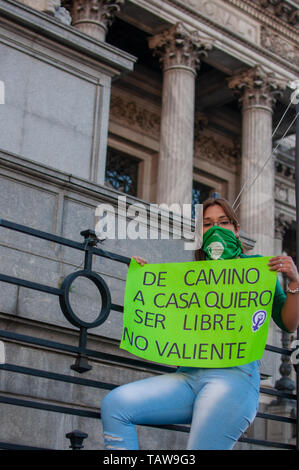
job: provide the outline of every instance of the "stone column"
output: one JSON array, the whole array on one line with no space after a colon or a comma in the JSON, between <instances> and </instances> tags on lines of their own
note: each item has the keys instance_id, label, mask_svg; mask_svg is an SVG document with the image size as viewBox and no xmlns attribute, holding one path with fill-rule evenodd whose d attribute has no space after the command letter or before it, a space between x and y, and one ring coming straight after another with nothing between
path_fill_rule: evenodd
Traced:
<instances>
[{"instance_id":1,"label":"stone column","mask_svg":"<svg viewBox=\"0 0 299 470\"><path fill-rule=\"evenodd\" d=\"M160 150L158 168L157 195L157 203L177 204L191 203L192 199L194 124L195 100L195 84L196 70L199 66L201 57L206 56L208 50L212 48L210 39L204 39L195 31L189 32L182 23L178 23L166 31L149 39L149 46L157 56L158 55L163 66L163 80L162 109L160 135Z\"/></svg>"},{"instance_id":2,"label":"stone column","mask_svg":"<svg viewBox=\"0 0 299 470\"><path fill-rule=\"evenodd\" d=\"M73 0L72 7L72 19L73 17L72 25L76 27L82 32L91 36L100 41L105 41L107 30L109 26L112 22L116 13L124 3L124 0Z\"/></svg>"},{"instance_id":3,"label":"stone column","mask_svg":"<svg viewBox=\"0 0 299 470\"><path fill-rule=\"evenodd\" d=\"M256 239L255 252L265 256L274 254L274 159L270 157L272 153L272 112L276 95L282 90L282 85L271 73L267 73L258 65L248 71L229 79L228 83L230 88L236 89L240 96L240 101L242 105L242 151L241 174L241 188L245 185L241 198L240 213L240 221L242 229L250 236Z\"/></svg>"}]
</instances>

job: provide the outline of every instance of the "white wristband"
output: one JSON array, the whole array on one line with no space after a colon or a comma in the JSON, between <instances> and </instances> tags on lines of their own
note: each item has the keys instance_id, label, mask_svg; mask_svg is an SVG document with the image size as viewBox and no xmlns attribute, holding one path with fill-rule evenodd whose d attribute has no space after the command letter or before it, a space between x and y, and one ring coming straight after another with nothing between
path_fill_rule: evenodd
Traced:
<instances>
[{"instance_id":1,"label":"white wristband","mask_svg":"<svg viewBox=\"0 0 299 470\"><path fill-rule=\"evenodd\" d=\"M286 292L288 293L288 292L293 294L298 293L299 293L299 286L294 289L291 289L288 287Z\"/></svg>"}]
</instances>

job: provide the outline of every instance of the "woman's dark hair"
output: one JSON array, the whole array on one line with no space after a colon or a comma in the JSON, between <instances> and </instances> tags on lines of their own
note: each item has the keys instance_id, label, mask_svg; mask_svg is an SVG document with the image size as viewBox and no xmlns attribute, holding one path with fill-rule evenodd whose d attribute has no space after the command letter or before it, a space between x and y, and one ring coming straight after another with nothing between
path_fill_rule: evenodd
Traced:
<instances>
[{"instance_id":1,"label":"woman's dark hair","mask_svg":"<svg viewBox=\"0 0 299 470\"><path fill-rule=\"evenodd\" d=\"M229 202L223 198L219 197L220 198L210 198L206 199L203 203L203 217L205 212L205 211L208 207L216 205L219 205L223 210L228 218L229 218L237 231L239 223L235 213ZM202 248L201 249L195 250L194 254L196 262L197 261L206 259L206 255Z\"/></svg>"}]
</instances>

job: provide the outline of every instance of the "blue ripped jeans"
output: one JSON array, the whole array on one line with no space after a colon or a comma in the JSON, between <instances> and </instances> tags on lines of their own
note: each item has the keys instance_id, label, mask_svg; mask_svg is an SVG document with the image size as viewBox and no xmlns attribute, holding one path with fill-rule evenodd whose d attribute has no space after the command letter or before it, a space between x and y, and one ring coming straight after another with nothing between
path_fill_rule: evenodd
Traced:
<instances>
[{"instance_id":1,"label":"blue ripped jeans","mask_svg":"<svg viewBox=\"0 0 299 470\"><path fill-rule=\"evenodd\" d=\"M201 368L180 367L173 373L152 377L117 387L107 394L102 401L101 412L105 445L105 449L119 449L134 450L139 449L137 435L134 425L180 424L191 424L187 449L198 449L207 450L212 449L225 450L232 449L237 440L253 421L258 408L260 377L258 363L255 361L243 366L213 369Z\"/></svg>"}]
</instances>

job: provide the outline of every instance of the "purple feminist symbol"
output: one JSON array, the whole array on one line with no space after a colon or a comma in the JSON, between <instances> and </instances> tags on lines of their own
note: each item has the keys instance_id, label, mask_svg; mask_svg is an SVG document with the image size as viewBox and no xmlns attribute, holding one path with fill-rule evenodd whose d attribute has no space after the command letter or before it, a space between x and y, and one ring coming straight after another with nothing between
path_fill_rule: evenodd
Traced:
<instances>
[{"instance_id":1,"label":"purple feminist symbol","mask_svg":"<svg viewBox=\"0 0 299 470\"><path fill-rule=\"evenodd\" d=\"M266 311L262 310L259 310L253 314L252 321L252 328L253 332L256 332L264 323L266 319L267 314Z\"/></svg>"}]
</instances>

